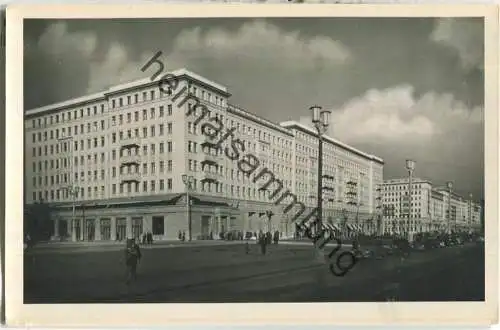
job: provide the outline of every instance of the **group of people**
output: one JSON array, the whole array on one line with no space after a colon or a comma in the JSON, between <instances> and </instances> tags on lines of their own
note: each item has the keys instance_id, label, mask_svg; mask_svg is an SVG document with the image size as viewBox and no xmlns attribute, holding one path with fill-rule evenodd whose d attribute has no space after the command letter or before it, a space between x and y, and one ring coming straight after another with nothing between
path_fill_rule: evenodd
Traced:
<instances>
[{"instance_id":1,"label":"group of people","mask_svg":"<svg viewBox=\"0 0 500 330\"><path fill-rule=\"evenodd\" d=\"M183 242L186 241L186 232L184 231L179 230L178 235L178 239Z\"/></svg>"},{"instance_id":2,"label":"group of people","mask_svg":"<svg viewBox=\"0 0 500 330\"><path fill-rule=\"evenodd\" d=\"M143 233L142 238L142 244L147 244L151 245L153 242L153 234L150 232L145 232L147 233Z\"/></svg>"},{"instance_id":3,"label":"group of people","mask_svg":"<svg viewBox=\"0 0 500 330\"><path fill-rule=\"evenodd\" d=\"M279 231L275 231L274 233L269 232L269 231L265 233L261 230L258 235L255 233L257 239L256 240L257 244L260 246L261 252L264 256L266 254L267 250L267 246L272 244L274 241L274 244L278 244L280 236L280 235ZM249 251L248 243L247 244L247 255Z\"/></svg>"}]
</instances>

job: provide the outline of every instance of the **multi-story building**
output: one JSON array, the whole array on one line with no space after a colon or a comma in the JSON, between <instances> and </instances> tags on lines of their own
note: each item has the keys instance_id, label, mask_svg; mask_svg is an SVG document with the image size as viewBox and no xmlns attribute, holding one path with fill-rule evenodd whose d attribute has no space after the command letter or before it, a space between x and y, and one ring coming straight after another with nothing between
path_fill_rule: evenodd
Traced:
<instances>
[{"instance_id":1,"label":"multi-story building","mask_svg":"<svg viewBox=\"0 0 500 330\"><path fill-rule=\"evenodd\" d=\"M172 73L176 81L176 88L163 88L159 83L145 79L111 88L103 92L25 111L25 205L43 201L51 206L55 237L70 237L74 240L114 240L149 232L157 239L175 239L180 231L190 231L194 239L234 230L250 231L277 230L289 236L295 229L290 222L294 217L294 211L302 206L304 215L315 205L317 150L317 137L314 131L296 122L274 123L228 103L229 94L227 88L182 68ZM383 160L325 136L324 161L324 218L334 225L375 231L376 216L381 209L379 193L383 175ZM196 107L196 100L207 108L209 116L202 120L200 107ZM244 163L243 159L253 160L253 164ZM221 126L209 128L208 122Z\"/></svg>"},{"instance_id":2,"label":"multi-story building","mask_svg":"<svg viewBox=\"0 0 500 330\"><path fill-rule=\"evenodd\" d=\"M383 186L384 232L388 233L409 234L411 235L422 232L460 230L478 230L480 226L480 205L472 200L472 196L466 199L443 187L434 187L430 181L424 180L417 178L412 178L412 189L411 204L408 203L409 189L409 178L395 179L385 180Z\"/></svg>"}]
</instances>

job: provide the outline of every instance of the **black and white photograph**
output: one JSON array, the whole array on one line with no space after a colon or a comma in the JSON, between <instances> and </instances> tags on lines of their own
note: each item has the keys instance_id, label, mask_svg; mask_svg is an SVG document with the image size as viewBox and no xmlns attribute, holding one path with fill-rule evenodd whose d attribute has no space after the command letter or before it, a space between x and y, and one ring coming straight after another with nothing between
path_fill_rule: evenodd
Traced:
<instances>
[{"instance_id":1,"label":"black and white photograph","mask_svg":"<svg viewBox=\"0 0 500 330\"><path fill-rule=\"evenodd\" d=\"M483 12L469 17L409 16L376 17L291 15L267 16L265 10L253 17L190 17L22 18L22 54L17 85L22 88L14 112L24 128L8 144L17 143L15 167L20 200L10 207L21 206L17 213L18 236L20 305L89 304L318 303L486 302L486 248L490 236L497 243L496 228L484 219L497 220L495 195L499 177L487 173L487 158L498 153L497 135L487 143L485 126L489 120L497 124L495 102L486 106L486 75L497 73L497 58L486 66L486 18ZM489 155L485 142L497 149Z\"/></svg>"}]
</instances>

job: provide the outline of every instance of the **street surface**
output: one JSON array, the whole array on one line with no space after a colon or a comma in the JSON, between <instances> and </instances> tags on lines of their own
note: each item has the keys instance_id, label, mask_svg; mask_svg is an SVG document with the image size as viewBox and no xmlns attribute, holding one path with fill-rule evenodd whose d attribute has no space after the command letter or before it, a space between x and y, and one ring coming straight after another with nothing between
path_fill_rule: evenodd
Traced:
<instances>
[{"instance_id":1,"label":"street surface","mask_svg":"<svg viewBox=\"0 0 500 330\"><path fill-rule=\"evenodd\" d=\"M484 245L471 244L422 252L414 252L409 258L403 259L393 256L378 260L361 260L345 277L336 277L329 273L327 265L319 265L313 261L313 250L312 243L308 245L283 244L270 246L266 255L262 255L254 242L250 244L251 250L247 256L242 242L221 242L209 244L190 243L185 246L177 244L160 244L142 248L143 257L139 265L137 282L127 285L125 279L124 253L119 246L95 248L73 247L68 250L64 247L40 249L25 258L24 296L26 303L82 303L181 302L248 302L385 301L388 289L400 301L480 301L484 299Z\"/></svg>"}]
</instances>

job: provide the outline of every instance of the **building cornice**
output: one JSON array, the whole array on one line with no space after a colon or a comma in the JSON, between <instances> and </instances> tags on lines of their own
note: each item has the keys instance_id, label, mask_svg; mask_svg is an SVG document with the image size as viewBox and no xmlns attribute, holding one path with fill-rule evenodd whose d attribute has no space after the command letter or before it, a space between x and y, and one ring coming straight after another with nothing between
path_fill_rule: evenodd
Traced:
<instances>
[{"instance_id":1,"label":"building cornice","mask_svg":"<svg viewBox=\"0 0 500 330\"><path fill-rule=\"evenodd\" d=\"M369 160L374 161L384 166L384 161L380 158L375 156L361 151L327 135L323 135L324 140L338 147L340 147L346 150L354 153ZM299 130L304 133L317 137L318 133L311 128L307 127L307 126L295 121L287 121L285 122L281 122L280 126L290 129L294 128Z\"/></svg>"}]
</instances>

